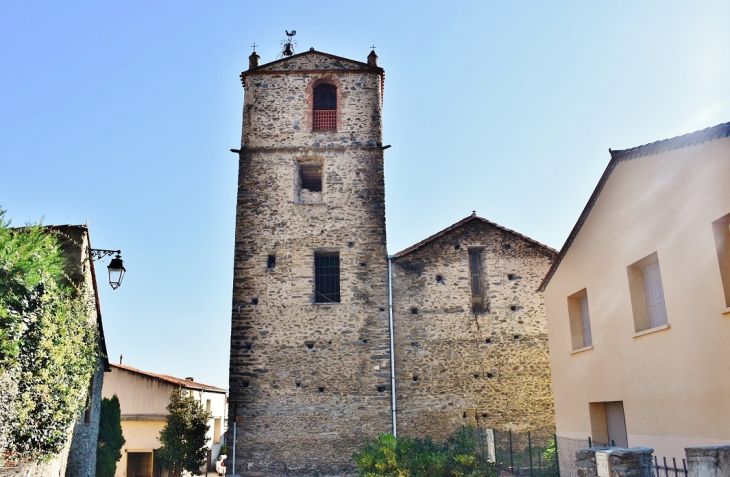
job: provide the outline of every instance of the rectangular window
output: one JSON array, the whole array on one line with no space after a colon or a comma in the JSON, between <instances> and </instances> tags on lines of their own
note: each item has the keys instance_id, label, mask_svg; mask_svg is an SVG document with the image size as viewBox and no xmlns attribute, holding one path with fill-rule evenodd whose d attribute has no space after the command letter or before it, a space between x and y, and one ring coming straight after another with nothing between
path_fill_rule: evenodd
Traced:
<instances>
[{"instance_id":1,"label":"rectangular window","mask_svg":"<svg viewBox=\"0 0 730 477\"><path fill-rule=\"evenodd\" d=\"M323 175L323 160L313 160L307 156L306 161L297 161L296 165L298 170L295 182L295 202L306 204L315 204L322 203Z\"/></svg>"},{"instance_id":2,"label":"rectangular window","mask_svg":"<svg viewBox=\"0 0 730 477\"><path fill-rule=\"evenodd\" d=\"M206 412L211 412L211 400L209 399L207 400L206 401Z\"/></svg>"},{"instance_id":3,"label":"rectangular window","mask_svg":"<svg viewBox=\"0 0 730 477\"><path fill-rule=\"evenodd\" d=\"M329 252L323 253L317 252L315 255L315 282L314 299L315 303L323 303L340 302L340 260L339 253L335 252Z\"/></svg>"},{"instance_id":4,"label":"rectangular window","mask_svg":"<svg viewBox=\"0 0 730 477\"><path fill-rule=\"evenodd\" d=\"M215 418L214 423L213 436L213 440L214 444L216 444L220 443L221 431L221 419L219 418Z\"/></svg>"},{"instance_id":5,"label":"rectangular window","mask_svg":"<svg viewBox=\"0 0 730 477\"><path fill-rule=\"evenodd\" d=\"M592 339L589 310L588 306L587 291L584 289L568 297L568 309L570 324L572 347L575 350L587 347L592 346Z\"/></svg>"},{"instance_id":6,"label":"rectangular window","mask_svg":"<svg viewBox=\"0 0 730 477\"><path fill-rule=\"evenodd\" d=\"M725 300L726 307L730 307L730 213L712 223L719 265Z\"/></svg>"},{"instance_id":7,"label":"rectangular window","mask_svg":"<svg viewBox=\"0 0 730 477\"><path fill-rule=\"evenodd\" d=\"M312 192L322 192L322 162L316 161L318 162L300 162L300 169L301 189L306 189Z\"/></svg>"},{"instance_id":8,"label":"rectangular window","mask_svg":"<svg viewBox=\"0 0 730 477\"><path fill-rule=\"evenodd\" d=\"M668 323L663 291L660 269L656 252L633 264L627 268L628 272L629 284L635 327L635 331L639 332L664 325Z\"/></svg>"},{"instance_id":9,"label":"rectangular window","mask_svg":"<svg viewBox=\"0 0 730 477\"><path fill-rule=\"evenodd\" d=\"M484 249L480 247L471 247L468 249L469 259L469 267L471 287L472 305L472 313L483 313L485 310L485 304L484 293L482 253Z\"/></svg>"}]
</instances>

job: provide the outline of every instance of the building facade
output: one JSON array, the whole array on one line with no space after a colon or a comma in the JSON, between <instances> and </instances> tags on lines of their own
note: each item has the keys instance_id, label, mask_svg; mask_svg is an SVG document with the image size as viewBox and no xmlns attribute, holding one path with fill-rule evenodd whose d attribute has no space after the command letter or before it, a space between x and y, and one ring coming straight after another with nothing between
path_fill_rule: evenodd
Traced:
<instances>
[{"instance_id":1,"label":"building facade","mask_svg":"<svg viewBox=\"0 0 730 477\"><path fill-rule=\"evenodd\" d=\"M646 446L654 449L656 457L684 457L684 447L726 444L730 439L730 382L726 379L730 353L726 338L730 335L730 146L730 122L701 131L621 151L611 151L611 161L541 288L545 290L557 433L561 438L592 438L594 442L613 442L620 446Z\"/></svg>"},{"instance_id":2,"label":"building facade","mask_svg":"<svg viewBox=\"0 0 730 477\"><path fill-rule=\"evenodd\" d=\"M442 439L463 425L500 430L527 431L547 437L555 432L543 296L535 291L556 254L556 250L474 214L393 256L393 288L397 423L399 434L415 437L430 436Z\"/></svg>"},{"instance_id":3,"label":"building facade","mask_svg":"<svg viewBox=\"0 0 730 477\"><path fill-rule=\"evenodd\" d=\"M182 379L167 375L143 371L126 365L111 363L111 371L104 383L102 394L104 398L110 399L116 394L120 402L122 433L126 442L122 448L122 458L117 464L115 477L155 476L162 477L168 475L167 470L162 467L155 454L155 450L161 447L159 437L169 414L167 409L172 391L180 388L186 391L193 397L211 414L207 437L208 457L205 468L210 470L219 454L222 443L222 436L226 430L226 390L212 386L196 382L191 378Z\"/></svg>"},{"instance_id":4,"label":"building facade","mask_svg":"<svg viewBox=\"0 0 730 477\"><path fill-rule=\"evenodd\" d=\"M466 424L524 431L538 429L553 433L552 406L542 297L535 290L556 251L503 227L473 215L389 260L386 248L382 123L384 74L373 51L365 63L311 50L260 66L258 54L251 54L249 69L240 75L245 89L242 142L239 157L230 365L230 421L237 431L228 433L229 470L240 475L342 475L354 470L352 456L366 440L397 429L412 437L443 437ZM474 252L479 273L472 275L469 263Z\"/></svg>"},{"instance_id":5,"label":"building facade","mask_svg":"<svg viewBox=\"0 0 730 477\"><path fill-rule=\"evenodd\" d=\"M351 469L351 455L365 439L391 431L387 275L381 111L384 75L373 52L366 64L312 50L260 66L254 52L249 70L240 75L245 89L242 144L239 153L239 163L230 365L230 413L237 426L236 472L289 473L303 475L313 472L338 474Z\"/></svg>"}]
</instances>

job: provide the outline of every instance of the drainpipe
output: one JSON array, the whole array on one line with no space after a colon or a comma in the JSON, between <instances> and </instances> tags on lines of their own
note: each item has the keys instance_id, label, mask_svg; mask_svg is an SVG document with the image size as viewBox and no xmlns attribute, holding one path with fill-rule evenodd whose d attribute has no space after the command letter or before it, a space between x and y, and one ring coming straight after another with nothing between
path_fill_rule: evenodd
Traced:
<instances>
[{"instance_id":1,"label":"drainpipe","mask_svg":"<svg viewBox=\"0 0 730 477\"><path fill-rule=\"evenodd\" d=\"M390 363L391 379L391 398L392 420L392 433L394 437L397 437L396 403L396 385L395 364L394 341L394 322L393 305L392 282L392 256L388 256L388 302L389 324Z\"/></svg>"}]
</instances>

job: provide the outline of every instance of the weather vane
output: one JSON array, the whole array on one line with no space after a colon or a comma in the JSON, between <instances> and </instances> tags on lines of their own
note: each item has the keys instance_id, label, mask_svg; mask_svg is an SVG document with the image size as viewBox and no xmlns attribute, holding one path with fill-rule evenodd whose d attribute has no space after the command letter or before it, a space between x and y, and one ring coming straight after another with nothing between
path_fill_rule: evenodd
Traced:
<instances>
[{"instance_id":1,"label":"weather vane","mask_svg":"<svg viewBox=\"0 0 730 477\"><path fill-rule=\"evenodd\" d=\"M279 42L282 47L282 51L277 58L281 58L285 56L291 56L295 53L294 50L295 47L298 46L297 41L292 39L296 34L296 30L289 31L285 30L287 38Z\"/></svg>"}]
</instances>

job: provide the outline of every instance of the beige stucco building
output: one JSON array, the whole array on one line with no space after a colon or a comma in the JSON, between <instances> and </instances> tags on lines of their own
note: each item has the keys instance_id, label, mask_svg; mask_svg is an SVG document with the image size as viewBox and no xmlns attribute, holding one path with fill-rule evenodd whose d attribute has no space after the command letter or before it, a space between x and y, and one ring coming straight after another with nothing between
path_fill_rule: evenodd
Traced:
<instances>
[{"instance_id":1,"label":"beige stucco building","mask_svg":"<svg viewBox=\"0 0 730 477\"><path fill-rule=\"evenodd\" d=\"M655 456L682 458L686 446L716 445L730 443L730 345L730 230L730 122L708 129L630 149L611 152L611 160L588 203L541 287L545 292L557 435L568 438L593 438L594 442L614 441L621 446L647 446L655 449Z\"/></svg>"},{"instance_id":2,"label":"beige stucco building","mask_svg":"<svg viewBox=\"0 0 730 477\"><path fill-rule=\"evenodd\" d=\"M146 477L167 475L155 457L154 451L160 447L159 435L166 423L168 412L166 408L169 403L170 392L179 388L186 390L212 415L209 422L208 443L209 453L207 468L211 467L219 453L222 441L221 436L225 432L227 411L226 398L226 390L196 382L191 378L181 379L167 375L148 372L124 365L111 363L112 372L106 376L102 392L103 398L111 398L115 393L120 401L122 431L126 442L122 450L122 458L117 464L116 477Z\"/></svg>"}]
</instances>

